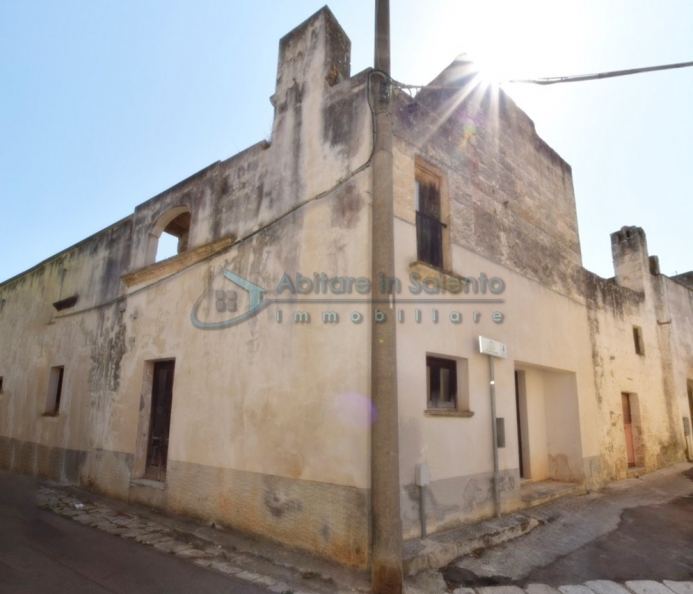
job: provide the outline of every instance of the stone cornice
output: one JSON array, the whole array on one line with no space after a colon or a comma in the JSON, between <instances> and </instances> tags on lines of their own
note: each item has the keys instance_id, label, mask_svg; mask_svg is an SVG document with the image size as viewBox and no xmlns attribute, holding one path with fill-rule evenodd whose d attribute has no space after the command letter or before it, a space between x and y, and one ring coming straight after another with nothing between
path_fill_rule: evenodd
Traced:
<instances>
[{"instance_id":1,"label":"stone cornice","mask_svg":"<svg viewBox=\"0 0 693 594\"><path fill-rule=\"evenodd\" d=\"M160 279L175 273L231 246L236 240L235 236L229 236L200 246L181 253L177 255L133 271L123 274L121 278L128 288L130 287Z\"/></svg>"}]
</instances>

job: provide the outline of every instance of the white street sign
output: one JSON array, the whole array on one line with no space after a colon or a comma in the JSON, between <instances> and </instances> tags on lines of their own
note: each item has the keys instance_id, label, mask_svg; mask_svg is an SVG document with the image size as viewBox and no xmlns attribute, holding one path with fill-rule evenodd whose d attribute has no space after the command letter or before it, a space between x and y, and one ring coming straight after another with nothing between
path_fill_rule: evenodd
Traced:
<instances>
[{"instance_id":1,"label":"white street sign","mask_svg":"<svg viewBox=\"0 0 693 594\"><path fill-rule=\"evenodd\" d=\"M500 358L506 358L507 354L506 344L504 343L480 336L479 337L479 345L480 353Z\"/></svg>"}]
</instances>

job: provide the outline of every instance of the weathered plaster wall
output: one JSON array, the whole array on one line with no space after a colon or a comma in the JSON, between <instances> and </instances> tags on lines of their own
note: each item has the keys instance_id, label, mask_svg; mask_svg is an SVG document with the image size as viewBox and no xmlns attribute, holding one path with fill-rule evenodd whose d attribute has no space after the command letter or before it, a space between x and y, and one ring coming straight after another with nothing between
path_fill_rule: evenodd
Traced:
<instances>
[{"instance_id":1,"label":"weathered plaster wall","mask_svg":"<svg viewBox=\"0 0 693 594\"><path fill-rule=\"evenodd\" d=\"M507 285L502 295L462 294L462 297L501 297L504 303L492 304L464 303L460 304L426 303L427 298L440 298L440 295L421 295L421 304L401 304L405 321L397 324L400 420L400 468L405 539L420 535L418 492L414 482L416 464L428 462L432 480L427 507L429 530L434 531L490 516L493 512L491 473L493 467L488 357L478 353L478 336L482 335L507 343L508 358L495 360L497 416L504 419L506 446L499 450L504 511L520 507L519 456L515 393L515 370L522 370L534 376L539 389L531 391L540 401L536 415L530 410L532 426L530 450L538 464L536 479L551 477L559 480L580 481L586 479L585 466L592 473L590 460L599 454L598 434L594 424L596 410L589 334L584 305L521 275L453 244L453 271L463 268L475 277L481 273L502 278ZM433 416L426 413L426 354L466 359L468 363L469 383L468 406L459 407L475 413L472 417ZM415 259L414 226L398 219L395 225L399 276L406 280L411 269L408 263ZM451 311L461 312L462 322L456 325L449 320ZM505 316L501 325L491 321L493 311L500 311ZM417 306L423 314L421 323L415 323L414 310ZM413 298L406 290L410 283L404 282L402 298ZM432 322L432 308L438 309L439 323ZM474 322L473 311L480 312L478 322Z\"/></svg>"},{"instance_id":2,"label":"weathered plaster wall","mask_svg":"<svg viewBox=\"0 0 693 594\"><path fill-rule=\"evenodd\" d=\"M345 180L368 160L371 141L370 113L365 99L366 75L362 74L349 78L349 60L350 42L328 9L321 10L282 39L280 43L276 91L271 99L276 108L271 143L262 142L222 162L218 162L136 208L134 219L132 270L143 266L150 229L162 214L175 206L184 205L191 210L190 249L229 236L243 238L265 228L303 204L332 189L339 180Z\"/></svg>"},{"instance_id":3,"label":"weathered plaster wall","mask_svg":"<svg viewBox=\"0 0 693 594\"><path fill-rule=\"evenodd\" d=\"M101 452L114 449L111 426L121 426L128 421L122 417L117 397L120 385L120 364L126 348L121 275L129 260L132 220L128 218L46 261L33 269L0 285L0 334L3 338L0 350L0 373L3 377L3 392L0 396L0 465L25 472L89 485L94 483L90 470L96 465L101 475L99 489L124 494L121 483L128 470L127 455L118 452L116 464L100 464ZM59 415L46 414L50 367L65 366ZM58 310L51 304L76 297L73 306Z\"/></svg>"},{"instance_id":4,"label":"weathered plaster wall","mask_svg":"<svg viewBox=\"0 0 693 594\"><path fill-rule=\"evenodd\" d=\"M281 40L272 139L203 170L137 207L133 216L0 286L0 374L4 379L0 403L0 464L27 472L70 480L117 497L143 501L283 541L355 565L367 564L369 545L368 495L369 479L369 321L350 323L351 306L281 304L282 322L277 322L275 307L268 307L241 324L202 330L191 322L191 310L200 297L199 314L211 323L225 320L215 309L215 290L237 290L239 313L248 308L248 295L221 275L227 269L273 293L285 271L289 275L370 276L369 158L372 134L364 74L349 78L349 41L327 8L323 9ZM147 370L152 361L172 358L176 361L167 475L164 489L130 482L142 476L148 426L141 414L152 394L145 389ZM163 216L183 206L191 215L187 252L153 265L152 236ZM49 368L60 364L66 367L59 415L44 417ZM57 313L51 303L78 294L77 304ZM338 324L322 323L322 310L331 309L341 317ZM306 309L311 323L294 323L295 309ZM12 348L4 337L17 337Z\"/></svg>"},{"instance_id":5,"label":"weathered plaster wall","mask_svg":"<svg viewBox=\"0 0 693 594\"><path fill-rule=\"evenodd\" d=\"M631 394L633 403L635 460L636 466L646 471L669 465L683 459L682 413L679 407L687 401L686 385L692 346L687 336L692 328L690 290L658 274L652 274L644 231L638 228L625 228L612 235L616 280L605 280L589 273L585 274L585 292L592 345L597 402L599 407L604 477L608 480L625 477L628 473L621 393ZM634 325L641 329L645 354L636 354L633 332ZM678 298L672 299L668 287L676 287L673 292Z\"/></svg>"},{"instance_id":6,"label":"weathered plaster wall","mask_svg":"<svg viewBox=\"0 0 693 594\"><path fill-rule=\"evenodd\" d=\"M455 63L413 99L397 96L394 163L395 180L396 250L399 277L406 280L412 271L438 278L440 271L416 262L414 183L418 162L439 175L443 220L448 226L444 249L445 270L454 276L502 278L507 287L501 295L481 294L441 295L448 298L499 297L503 304L426 304L426 300L442 296L421 294L422 305L403 305L405 323L398 324L398 364L400 383L402 507L406 538L420 534L418 488L413 484L415 465L427 461L432 472L426 512L431 532L493 514L491 423L487 357L478 353L479 334L507 343L509 359L496 361L497 416L504 419L506 444L499 452L504 510L520 507L519 455L514 371L523 371L529 384L526 438L532 478L582 481L598 472L599 439L593 421L597 413L590 352L590 337L580 282L582 273L570 167L536 135L532 122L505 95L495 96L481 88L460 90L468 81ZM469 391L458 408L473 412L473 417L426 414L426 354L467 360ZM453 309L461 312L463 322L454 325L448 317ZM490 320L494 310L505 316L501 325ZM423 322L414 322L414 307L422 309ZM432 323L432 307L439 310L439 323ZM473 311L480 312L479 322L474 322Z\"/></svg>"},{"instance_id":7,"label":"weathered plaster wall","mask_svg":"<svg viewBox=\"0 0 693 594\"><path fill-rule=\"evenodd\" d=\"M335 396L346 391L366 392L366 378L363 374L363 362L355 354L363 351L367 342L365 326L345 322L349 307L319 304L306 307L292 304L269 306L242 324L218 329L199 329L190 322L191 309L201 295L212 307L200 309L203 320L213 322L230 315L214 312L214 296L217 289L237 288L222 276L222 270L227 269L267 289L266 299L295 296L285 292L278 295L274 292L285 271L294 279L297 271L312 276L313 271L331 270L336 275L347 275L356 270L366 275L368 211L363 197L351 223L338 227L331 223L346 196L364 190L352 182L325 199L316 202L218 256L148 287L134 287L129 295L127 312L134 345L122 364L129 383L124 391L135 396L129 405L137 408L144 361L169 358L177 358L171 455L176 459L214 466L228 466L245 470L364 486L368 484L359 455L350 460L350 444L340 444L333 425L339 421L331 407ZM321 315L324 308L338 312L342 321L334 326L324 324ZM307 310L312 320L300 326L291 317L296 309ZM333 449L341 450L347 459L335 466L325 454ZM348 237L361 240L363 248L348 250L343 249ZM364 428L347 429L362 438ZM282 309L282 323L276 321L276 308ZM328 442L316 448L316 440ZM187 396L178 400L177 391ZM134 430L127 440L134 441ZM278 375L276 369L287 370Z\"/></svg>"},{"instance_id":8,"label":"weathered plaster wall","mask_svg":"<svg viewBox=\"0 0 693 594\"><path fill-rule=\"evenodd\" d=\"M214 312L214 291L235 288L221 274L225 268L268 290L265 299L293 296L274 292L283 274L311 276L314 271L328 271L332 276L368 275L369 212L366 203L368 175L362 174L323 199L317 200L216 257L149 286L131 288L127 312L134 345L123 361L123 375L128 378L123 402L130 419L128 432L120 431L129 452L135 449L138 411L147 394L141 392L145 362L175 357L176 362L165 505L170 509L216 521L320 552L349 564L364 565L368 558L368 507L360 504L367 500L369 447L368 408L362 407L368 392L368 322L353 325L348 318L354 306L325 304L269 306L247 322L221 329L199 329L190 322L191 308L203 294L200 316L209 323L229 316ZM338 324L324 324L321 315L326 308L340 316ZM308 311L310 323L294 323L293 311ZM282 311L282 323L276 322L276 308Z\"/></svg>"},{"instance_id":9,"label":"weathered plaster wall","mask_svg":"<svg viewBox=\"0 0 693 594\"><path fill-rule=\"evenodd\" d=\"M120 272L129 255L130 220L126 219L45 262L31 270L0 285L0 327L3 338L0 353L0 373L3 377L3 393L0 397L0 435L25 441L35 441L50 447L59 446L68 449L87 449L89 438L87 428L97 413L96 408L104 405L95 397L100 391L117 390L119 360L124 349L122 337L124 328L119 312ZM65 365L61 408L71 414L61 417L45 417L49 368ZM58 312L52 303L77 296L75 305Z\"/></svg>"},{"instance_id":10,"label":"weathered plaster wall","mask_svg":"<svg viewBox=\"0 0 693 594\"><path fill-rule=\"evenodd\" d=\"M276 301L240 324L225 323L251 306L247 292L223 275L226 270L264 289L264 300L296 298L277 289L283 274L371 277L371 115L366 97L368 72L349 77L349 40L326 8L321 10L280 41L272 139L212 165L137 207L133 215L0 286L0 466L78 483L109 494L214 521L294 545L352 565L366 566L369 552L370 424L370 304L364 301L340 302L316 291L297 297L315 302ZM693 299L686 274L675 280L660 275L640 231L624 230L614 238L615 282L582 270L570 167L536 135L532 121L507 98L479 87L460 98L459 89L470 79L466 64L457 62L414 98L395 93L394 177L396 274L402 283L402 298L411 298L409 274L501 278L506 288L499 295L462 293L463 297L498 297L499 303L427 303L437 295L421 294L421 303L401 303L402 320L385 304L382 311L397 326L401 497L405 538L419 536L419 502L413 474L418 463L429 463L432 482L425 498L430 532L492 515L492 449L488 359L477 351L479 334L507 343L509 358L495 361L497 416L505 420L505 445L499 453L503 510L521 506L515 372L521 372L524 384L526 476L598 485L627 474L620 392L630 392L636 405L636 456L645 471L682 459L682 417L689 415L687 381L693 381ZM145 469L153 361L176 359L166 482L155 486L140 480ZM445 228L444 272L417 262L413 180L418 164L439 175ZM426 354L459 359L458 415L434 415L426 410ZM183 210L191 213L187 252L153 265L152 243L168 216ZM66 367L59 415L45 416L49 369ZM217 292L237 291L237 312L216 310ZM645 355L633 352L633 324L642 328ZM449 319L458 310L460 324ZM322 318L330 311L338 322ZM503 323L491 320L497 310Z\"/></svg>"},{"instance_id":11,"label":"weathered plaster wall","mask_svg":"<svg viewBox=\"0 0 693 594\"><path fill-rule=\"evenodd\" d=\"M693 423L693 405L688 397L687 385L693 383L693 287L687 284L683 285L676 281L661 275L655 278L657 290L663 300L669 307L668 316L661 320L671 342L672 352L677 354L672 363L672 391L678 406L679 414L679 419L677 435L683 427L682 417L688 417Z\"/></svg>"},{"instance_id":12,"label":"weathered plaster wall","mask_svg":"<svg viewBox=\"0 0 693 594\"><path fill-rule=\"evenodd\" d=\"M435 530L490 514L491 433L489 413L475 403L476 394L488 392L486 361L476 351L475 338L481 334L507 343L510 360L497 362L498 416L505 418L506 447L501 450L500 465L504 473L504 507L518 506L519 460L514 371L522 371L524 477L538 480L584 481L590 487L627 474L621 393L628 392L633 403L635 450L640 473L682 460L682 416L690 415L686 383L693 376L690 339L691 297L683 274L678 283L658 274L657 262L648 256L643 232L624 230L613 239L616 280L603 280L582 269L570 167L537 137L532 121L505 96L475 85L467 63L457 61L414 98L398 94L395 121L395 204L398 266L404 279L412 270L438 278L442 271L416 262L414 183L417 168L423 166L439 178L443 231L443 269L448 276L477 277L480 272L505 280L502 326L491 323L489 305L462 304L463 323L456 325L447 320L450 306L438 304L440 323L417 324L411 322L413 312L403 307L410 323L397 328L402 424L402 475L405 536L418 535L418 489L413 483L415 464L428 461L432 478L428 516ZM468 360L469 391L458 408L475 412L473 418L426 415L425 355L430 354ZM634 353L633 325L641 327L646 355ZM466 486L471 477L482 481L470 509ZM474 323L471 310L481 311L481 322ZM456 491L442 486L455 483Z\"/></svg>"}]
</instances>

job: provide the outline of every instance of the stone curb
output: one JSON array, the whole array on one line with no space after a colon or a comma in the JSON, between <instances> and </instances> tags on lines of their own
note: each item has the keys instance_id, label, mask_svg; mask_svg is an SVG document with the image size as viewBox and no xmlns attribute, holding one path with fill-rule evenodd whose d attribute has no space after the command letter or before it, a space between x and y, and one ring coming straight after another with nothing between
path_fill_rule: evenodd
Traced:
<instances>
[{"instance_id":1,"label":"stone curb","mask_svg":"<svg viewBox=\"0 0 693 594\"><path fill-rule=\"evenodd\" d=\"M404 544L403 572L406 577L411 577L422 571L429 569L437 569L446 565L455 559L479 549L491 547L526 534L541 524L537 519L519 514L512 514L498 520L492 520L464 527L460 529L434 535L428 538L408 542Z\"/></svg>"},{"instance_id":2,"label":"stone curb","mask_svg":"<svg viewBox=\"0 0 693 594\"><path fill-rule=\"evenodd\" d=\"M38 494L39 506L70 519L123 538L133 539L137 542L176 556L235 579L243 580L264 587L274 594L317 594L311 590L295 589L283 582L278 582L272 577L245 570L226 561L237 561L240 555L236 552L227 551L219 545L215 546L208 542L204 542L204 547L200 549L200 543L195 541L204 541L200 537L183 534L156 524L129 513L116 511L102 504L84 502L63 492L45 487L40 487Z\"/></svg>"},{"instance_id":3,"label":"stone curb","mask_svg":"<svg viewBox=\"0 0 693 594\"><path fill-rule=\"evenodd\" d=\"M131 513L116 511L105 505L85 502L58 490L41 487L38 494L38 504L43 508L83 524L123 538L133 539L140 543L187 560L195 564L218 572L231 578L244 580L265 588L274 594L318 594L312 590L293 589L287 583L278 581L271 577L246 570L234 564L243 556L238 553L225 550L219 545L214 545L199 537L192 537L197 543L185 540L191 537L143 519ZM514 585L483 587L457 587L452 594L693 594L693 581L662 581L638 580L628 581L623 584L606 580L594 580L580 584L559 586L555 588L542 584L529 584L524 588ZM459 556L483 546L490 546L521 535L533 529L539 522L532 518L524 518L532 522L516 522L500 526L496 531L488 531L458 543L427 541L428 552L418 551L409 560L423 558L430 564L439 567ZM413 585L405 583L404 594L435 594L432 592L423 592ZM443 561L448 555L453 555L449 560Z\"/></svg>"},{"instance_id":4,"label":"stone curb","mask_svg":"<svg viewBox=\"0 0 693 594\"><path fill-rule=\"evenodd\" d=\"M560 586L556 588L542 584L529 584L523 588L515 585L505 585L485 587L459 587L453 590L452 594L693 594L693 581L678 582L665 580L662 583L648 580L638 580L621 583L605 580L594 580L580 584ZM405 594L422 594L423 590L413 587L405 587ZM431 591L425 594L433 594Z\"/></svg>"}]
</instances>

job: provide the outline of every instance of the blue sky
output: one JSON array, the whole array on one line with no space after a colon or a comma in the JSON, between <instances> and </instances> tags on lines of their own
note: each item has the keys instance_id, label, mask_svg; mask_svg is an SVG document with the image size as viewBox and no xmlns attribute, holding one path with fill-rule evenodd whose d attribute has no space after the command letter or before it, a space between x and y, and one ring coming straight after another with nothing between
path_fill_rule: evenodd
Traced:
<instances>
[{"instance_id":1,"label":"blue sky","mask_svg":"<svg viewBox=\"0 0 693 594\"><path fill-rule=\"evenodd\" d=\"M3 254L0 260L0 281L19 273L133 212L135 206L220 158L224 159L270 135L272 110L268 99L273 92L279 38L325 4L306 0L240 2L236 0L84 1L5 0L0 6L0 199L3 209ZM693 130L693 68L609 80L544 87L504 85L505 89L534 121L540 135L573 166L584 265L602 276L612 276L609 234L624 225L640 225L647 231L650 253L659 255L663 273L672 274L693 269L693 167L691 161ZM595 72L693 60L693 3L683 0L538 1L392 0L393 76L404 83L427 83L462 51L509 77L549 76ZM329 5L352 40L352 73L372 65L373 0L335 0Z\"/></svg>"}]
</instances>

